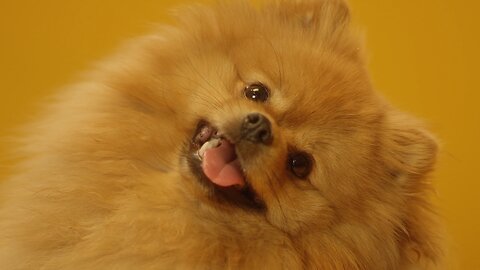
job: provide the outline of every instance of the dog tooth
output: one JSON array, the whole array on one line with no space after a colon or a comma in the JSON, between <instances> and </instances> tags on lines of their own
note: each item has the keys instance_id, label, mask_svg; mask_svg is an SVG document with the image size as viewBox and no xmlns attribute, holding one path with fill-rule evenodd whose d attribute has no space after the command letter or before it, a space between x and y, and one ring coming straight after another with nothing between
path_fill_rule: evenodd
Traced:
<instances>
[{"instance_id":1,"label":"dog tooth","mask_svg":"<svg viewBox=\"0 0 480 270\"><path fill-rule=\"evenodd\" d=\"M219 139L213 138L215 139L212 139L203 144L201 148L200 148L198 152L198 156L202 159L204 154L206 150L219 146L221 140Z\"/></svg>"}]
</instances>

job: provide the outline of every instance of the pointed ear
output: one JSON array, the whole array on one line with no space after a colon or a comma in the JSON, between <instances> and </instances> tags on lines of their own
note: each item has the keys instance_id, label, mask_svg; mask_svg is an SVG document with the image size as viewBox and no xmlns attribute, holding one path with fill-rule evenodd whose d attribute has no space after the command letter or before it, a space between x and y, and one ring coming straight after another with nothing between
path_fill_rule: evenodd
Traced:
<instances>
[{"instance_id":1,"label":"pointed ear","mask_svg":"<svg viewBox=\"0 0 480 270\"><path fill-rule=\"evenodd\" d=\"M440 263L443 256L443 242L442 235L444 235L437 216L432 207L430 197L433 187L426 177L433 168L437 157L438 144L435 138L419 122L408 116L397 112L390 112L386 118L387 128L382 142L383 154L391 174L404 191L405 199L405 214L403 222L403 230L399 230L399 237L403 239L404 244L402 251L406 259L417 265L423 265L422 269L431 269L430 264Z\"/></svg>"},{"instance_id":2,"label":"pointed ear","mask_svg":"<svg viewBox=\"0 0 480 270\"><path fill-rule=\"evenodd\" d=\"M344 28L349 24L350 18L350 12L348 6L344 0L281 0L277 2L276 7L281 17L293 23L308 29L313 29L323 34L327 35Z\"/></svg>"},{"instance_id":3,"label":"pointed ear","mask_svg":"<svg viewBox=\"0 0 480 270\"><path fill-rule=\"evenodd\" d=\"M301 31L294 31L303 35L311 35L315 40L314 44L331 48L339 54L357 61L363 62L365 56L363 48L363 35L354 28L350 27L350 10L345 0L277 0L273 6L268 8L269 14L273 10L276 17L279 18L284 25L299 28Z\"/></svg>"},{"instance_id":4,"label":"pointed ear","mask_svg":"<svg viewBox=\"0 0 480 270\"><path fill-rule=\"evenodd\" d=\"M384 154L387 164L395 175L404 176L408 178L422 178L432 170L435 164L438 150L438 144L436 140L427 130L423 128L422 124L408 116L397 112L391 112L387 117L387 128L383 142Z\"/></svg>"}]
</instances>

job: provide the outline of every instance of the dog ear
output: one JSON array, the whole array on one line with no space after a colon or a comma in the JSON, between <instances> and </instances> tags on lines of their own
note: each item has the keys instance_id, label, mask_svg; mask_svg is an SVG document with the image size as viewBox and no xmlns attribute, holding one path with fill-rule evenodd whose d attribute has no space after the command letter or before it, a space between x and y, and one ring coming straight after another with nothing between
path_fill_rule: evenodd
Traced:
<instances>
[{"instance_id":1,"label":"dog ear","mask_svg":"<svg viewBox=\"0 0 480 270\"><path fill-rule=\"evenodd\" d=\"M275 3L281 17L289 21L308 29L313 29L320 33L327 35L344 28L349 25L350 17L350 12L347 3L343 0L280 0Z\"/></svg>"},{"instance_id":2,"label":"dog ear","mask_svg":"<svg viewBox=\"0 0 480 270\"><path fill-rule=\"evenodd\" d=\"M444 253L442 236L443 232L439 222L439 218L433 210L431 198L433 187L428 178L428 173L432 171L437 158L438 146L437 140L419 122L408 116L397 112L392 112L387 115L387 129L382 144L384 157L393 179L401 188L405 202L405 215L403 221L403 227L399 232L399 237L404 244L402 251L407 259L413 263L426 266L440 261Z\"/></svg>"},{"instance_id":3,"label":"dog ear","mask_svg":"<svg viewBox=\"0 0 480 270\"><path fill-rule=\"evenodd\" d=\"M363 35L354 28L350 27L350 10L345 0L277 0L272 9L277 11L275 13L285 25L301 28L301 31L295 31L295 32L314 36L316 44L320 46L330 47L339 54L355 60L364 61L363 39Z\"/></svg>"},{"instance_id":4,"label":"dog ear","mask_svg":"<svg viewBox=\"0 0 480 270\"><path fill-rule=\"evenodd\" d=\"M432 170L435 164L438 150L438 144L436 140L427 130L422 127L422 124L409 117L398 112L391 112L387 117L387 129L384 137L383 146L384 155L387 164L394 175L402 176L406 176L406 179L422 179Z\"/></svg>"}]
</instances>

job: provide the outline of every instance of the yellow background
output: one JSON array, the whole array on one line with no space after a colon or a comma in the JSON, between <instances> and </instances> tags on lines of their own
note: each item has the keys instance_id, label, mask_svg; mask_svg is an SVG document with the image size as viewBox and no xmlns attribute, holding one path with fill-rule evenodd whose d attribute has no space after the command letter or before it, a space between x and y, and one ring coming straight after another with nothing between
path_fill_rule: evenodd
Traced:
<instances>
[{"instance_id":1,"label":"yellow background","mask_svg":"<svg viewBox=\"0 0 480 270\"><path fill-rule=\"evenodd\" d=\"M443 142L443 150L435 177L439 200L450 234L452 250L455 259L451 259L451 269L480 269L480 180L477 173L480 135L480 85L479 81L480 73L480 2L472 0L410 0L404 1L382 0L351 0L355 20L366 29L372 74L375 85L382 92L396 105L426 120ZM75 80L75 75L88 68L92 62L108 54L123 40L149 31L154 23L168 21L167 8L181 1L168 0L102 0L65 1L61 0L0 0L0 138L12 133L13 128L20 125L33 117L42 99L67 83ZM0 143L0 172L4 174L8 171L7 143Z\"/></svg>"}]
</instances>

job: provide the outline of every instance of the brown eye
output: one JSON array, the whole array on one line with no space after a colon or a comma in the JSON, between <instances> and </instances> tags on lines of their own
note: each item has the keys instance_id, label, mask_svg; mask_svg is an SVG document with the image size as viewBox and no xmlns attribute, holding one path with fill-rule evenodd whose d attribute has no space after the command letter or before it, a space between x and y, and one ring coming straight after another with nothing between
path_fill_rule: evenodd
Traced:
<instances>
[{"instance_id":1,"label":"brown eye","mask_svg":"<svg viewBox=\"0 0 480 270\"><path fill-rule=\"evenodd\" d=\"M290 154L288 160L288 167L293 174L297 177L301 179L305 179L310 173L312 168L312 162L311 157L309 154L302 152L297 152Z\"/></svg>"},{"instance_id":2,"label":"brown eye","mask_svg":"<svg viewBox=\"0 0 480 270\"><path fill-rule=\"evenodd\" d=\"M247 98L253 101L258 102L262 102L262 103L267 101L269 96L269 91L267 87L260 83L255 83L248 86L244 89L244 93Z\"/></svg>"}]
</instances>

